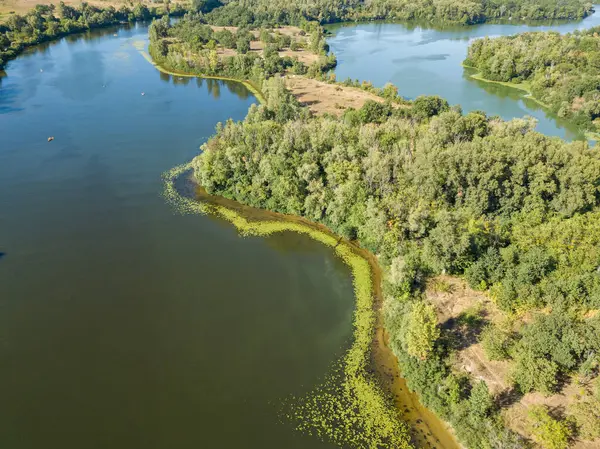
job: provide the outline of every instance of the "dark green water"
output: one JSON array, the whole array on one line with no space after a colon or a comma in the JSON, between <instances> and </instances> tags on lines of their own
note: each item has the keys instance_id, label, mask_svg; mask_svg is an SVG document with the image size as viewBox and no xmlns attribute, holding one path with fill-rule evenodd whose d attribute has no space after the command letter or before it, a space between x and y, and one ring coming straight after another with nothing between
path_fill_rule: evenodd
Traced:
<instances>
[{"instance_id":1,"label":"dark green water","mask_svg":"<svg viewBox=\"0 0 600 449\"><path fill-rule=\"evenodd\" d=\"M509 87L477 81L469 77L470 71L461 66L471 40L487 36L509 35L529 31L557 31L563 33L600 26L600 5L596 5L596 13L581 21L546 24L488 24L466 27L447 27L437 28L427 25L392 23L371 23L335 25L327 28L335 35L327 39L332 51L337 55L338 63L335 72L339 81L349 78L372 81L377 87L391 81L398 87L401 95L412 98L422 95L438 95L446 99L452 104L460 104L464 111L482 110L491 115L499 115L506 120L527 115L537 118L539 132L569 139L583 138L581 131L564 121L559 120L544 110L534 101L524 98L524 93Z\"/></svg>"},{"instance_id":2,"label":"dark green water","mask_svg":"<svg viewBox=\"0 0 600 449\"><path fill-rule=\"evenodd\" d=\"M114 30L65 39L18 58L8 65L7 75L0 80L0 408L0 449L46 449L321 448L330 447L295 431L278 416L283 398L308 392L323 379L331 365L343 354L352 332L353 293L348 269L326 248L302 236L286 234L269 238L241 239L231 225L208 217L176 215L161 196L161 172L192 158L220 120L243 118L254 99L242 85L192 79L175 80L156 71L131 44L146 37L147 28L140 26L113 36Z\"/></svg>"}]
</instances>

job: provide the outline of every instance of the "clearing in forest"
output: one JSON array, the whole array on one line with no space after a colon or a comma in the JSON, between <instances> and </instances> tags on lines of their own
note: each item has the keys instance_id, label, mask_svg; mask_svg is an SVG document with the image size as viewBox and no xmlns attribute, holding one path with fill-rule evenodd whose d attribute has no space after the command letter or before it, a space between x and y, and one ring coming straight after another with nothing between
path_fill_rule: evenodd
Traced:
<instances>
[{"instance_id":1,"label":"clearing in forest","mask_svg":"<svg viewBox=\"0 0 600 449\"><path fill-rule=\"evenodd\" d=\"M337 84L331 84L302 76L288 75L286 78L286 86L302 105L307 106L314 115L321 115L328 113L339 117L348 108L360 109L366 101L371 100L382 103L385 101L383 98L369 92L353 87L348 87Z\"/></svg>"},{"instance_id":2,"label":"clearing in forest","mask_svg":"<svg viewBox=\"0 0 600 449\"><path fill-rule=\"evenodd\" d=\"M466 374L474 380L484 380L489 390L502 410L502 414L506 426L527 438L531 438L528 422L528 410L533 406L542 405L557 415L563 415L571 409L572 405L581 402L591 381L583 384L576 374L564 380L558 392L550 395L534 392L519 394L513 386L511 379L514 362L510 360L495 361L488 358L481 342L481 332L488 325L510 322L513 329L517 329L532 321L531 313L510 317L499 309L487 293L474 290L468 286L465 280L450 276L437 276L429 281L425 293L427 301L434 306L442 333L442 337L452 352L453 370ZM600 440L576 439L569 444L569 449L596 449L600 447Z\"/></svg>"},{"instance_id":3,"label":"clearing in forest","mask_svg":"<svg viewBox=\"0 0 600 449\"><path fill-rule=\"evenodd\" d=\"M320 56L306 49L308 42L308 38L302 29L292 26L286 26L270 30L269 34L273 37L277 35L289 36L292 42L299 44L297 48L293 50L289 47L281 49L278 53L280 57L287 57L296 58L301 62L308 66L318 60ZM256 40L250 41L250 52L258 53L262 53L265 47L265 43L260 40L260 30L250 30ZM230 48L220 47L216 50L221 57L234 56L238 53L236 50ZM227 30L235 34L239 27L227 26L211 26L214 32Z\"/></svg>"}]
</instances>

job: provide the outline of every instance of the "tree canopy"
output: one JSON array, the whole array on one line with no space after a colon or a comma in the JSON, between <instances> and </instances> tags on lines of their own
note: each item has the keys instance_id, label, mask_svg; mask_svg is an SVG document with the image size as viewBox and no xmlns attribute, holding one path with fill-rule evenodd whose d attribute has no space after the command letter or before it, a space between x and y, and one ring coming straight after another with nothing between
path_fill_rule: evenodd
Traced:
<instances>
[{"instance_id":1,"label":"tree canopy","mask_svg":"<svg viewBox=\"0 0 600 449\"><path fill-rule=\"evenodd\" d=\"M419 0L415 1L401 0L267 0L224 0L224 7L213 10L210 14L212 22L221 25L236 25L253 24L257 25L298 24L305 20L327 23L366 19L424 20L466 24L480 23L489 20L513 18L515 20L562 19L572 19L584 17L592 11L592 3L586 0L567 0L559 3L548 0L522 0L518 2L503 0L484 1L480 0L463 0L459 1L441 0Z\"/></svg>"},{"instance_id":2,"label":"tree canopy","mask_svg":"<svg viewBox=\"0 0 600 449\"><path fill-rule=\"evenodd\" d=\"M535 310L545 307L554 310L549 314L533 314L533 320L516 333L491 329L484 336L497 358L513 359L513 383L524 393L533 390L552 393L563 375L583 366L600 351L600 318L580 316L579 309L600 307L600 153L583 142L566 142L534 132L534 122L523 118L505 122L476 111L465 115L439 98L419 97L407 109L368 103L360 110L348 110L340 117L312 117L286 93L282 78L265 86L266 104L251 107L246 120L219 125L217 134L206 143L193 163L197 180L211 194L224 196L252 206L304 217L323 224L376 253L387 274L386 287L391 303L385 323L410 388L418 391L425 404L450 421L467 447L483 447L499 439L518 448L518 437L502 428L495 408L483 392L484 386L469 387L469 381L451 372L447 364L451 350L440 337L434 313L419 297L425 276L442 273L464 275L475 288L489 289L499 306L507 312Z\"/></svg>"}]
</instances>

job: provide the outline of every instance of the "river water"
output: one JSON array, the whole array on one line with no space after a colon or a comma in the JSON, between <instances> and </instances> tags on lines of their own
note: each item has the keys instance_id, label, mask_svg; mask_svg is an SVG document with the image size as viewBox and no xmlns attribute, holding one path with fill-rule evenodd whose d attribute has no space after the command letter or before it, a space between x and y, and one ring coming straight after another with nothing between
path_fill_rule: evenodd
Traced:
<instances>
[{"instance_id":1,"label":"river water","mask_svg":"<svg viewBox=\"0 0 600 449\"><path fill-rule=\"evenodd\" d=\"M218 121L243 118L255 98L240 84L162 75L142 57L133 44L146 40L147 26L139 25L129 28L109 29L67 38L37 48L11 62L0 80L0 447L14 449L138 449L228 448L287 449L328 448L327 444L293 430L279 411L288 397L306 394L322 381L333 364L343 355L352 334L353 292L348 268L327 249L304 236L287 233L267 238L241 239L232 226L212 217L177 215L162 197L161 173L194 157ZM454 30L437 30L393 24L364 24L339 27L330 42L339 59L338 76L369 79L380 85L391 79L404 95L439 94L467 109L479 109L508 118L528 113L540 118L541 131L575 137L511 91L482 85L466 78L460 65L469 39L482 35L519 32L525 27L490 25ZM598 15L577 24L561 25L563 30L592 25Z\"/></svg>"},{"instance_id":2,"label":"river water","mask_svg":"<svg viewBox=\"0 0 600 449\"><path fill-rule=\"evenodd\" d=\"M330 446L295 431L280 415L282 404L290 395L303 396L321 382L331 367L344 353L352 333L353 292L348 268L329 249L295 233L242 240L231 225L210 217L177 215L161 196L161 173L192 158L220 120L243 118L254 99L241 84L195 79L179 80L160 74L131 44L147 36L145 25L125 30L107 30L55 42L12 61L0 83L0 419L0 447L14 449L71 449L326 448Z\"/></svg>"},{"instance_id":3,"label":"river water","mask_svg":"<svg viewBox=\"0 0 600 449\"><path fill-rule=\"evenodd\" d=\"M462 67L461 63L466 57L469 44L472 40L487 36L491 37L531 31L555 31L563 33L600 26L600 5L596 5L596 13L578 22L561 22L541 24L487 24L465 27L434 27L425 24L385 23L367 23L332 25L327 28L334 34L328 40L331 50L337 55L338 63L335 72L339 81L348 78L371 81L376 87L391 82L397 86L401 95L411 99L421 95L438 95L446 99L452 104L460 104L464 111L482 110L491 115L498 115L505 119L530 115L538 120L538 130L545 134L559 136L569 140L583 138L583 133L567 122L560 120L541 108L535 101L524 98L524 93L509 87L475 80L469 77L474 71Z\"/></svg>"}]
</instances>

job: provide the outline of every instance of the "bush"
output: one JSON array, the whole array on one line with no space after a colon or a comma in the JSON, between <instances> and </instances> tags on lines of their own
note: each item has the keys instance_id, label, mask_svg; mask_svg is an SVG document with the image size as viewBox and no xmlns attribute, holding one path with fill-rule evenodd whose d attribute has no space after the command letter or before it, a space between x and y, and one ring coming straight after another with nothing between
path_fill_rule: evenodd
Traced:
<instances>
[{"instance_id":1,"label":"bush","mask_svg":"<svg viewBox=\"0 0 600 449\"><path fill-rule=\"evenodd\" d=\"M593 384L593 390L591 394L587 392L580 400L570 405L569 411L573 416L578 428L578 432L580 436L586 439L592 440L600 437L600 377L597 377Z\"/></svg>"},{"instance_id":2,"label":"bush","mask_svg":"<svg viewBox=\"0 0 600 449\"><path fill-rule=\"evenodd\" d=\"M391 107L387 104L386 104L372 100L367 100L364 104L359 111L359 116L362 123L382 123L391 113Z\"/></svg>"},{"instance_id":3,"label":"bush","mask_svg":"<svg viewBox=\"0 0 600 449\"><path fill-rule=\"evenodd\" d=\"M529 427L531 433L535 441L545 449L566 449L572 433L572 431L568 424L552 417L544 406L534 406L528 411Z\"/></svg>"},{"instance_id":4,"label":"bush","mask_svg":"<svg viewBox=\"0 0 600 449\"><path fill-rule=\"evenodd\" d=\"M422 359L426 359L433 349L434 344L440 334L437 318L434 310L432 306L420 301L414 303L408 316L405 338L406 351L411 355Z\"/></svg>"},{"instance_id":5,"label":"bush","mask_svg":"<svg viewBox=\"0 0 600 449\"><path fill-rule=\"evenodd\" d=\"M438 96L419 96L414 100L412 110L415 117L422 120L438 115L442 112L449 110L449 105L447 101Z\"/></svg>"},{"instance_id":6,"label":"bush","mask_svg":"<svg viewBox=\"0 0 600 449\"><path fill-rule=\"evenodd\" d=\"M496 325L487 325L481 333L480 340L486 356L489 360L506 360L509 356L509 351L512 341L510 333Z\"/></svg>"},{"instance_id":7,"label":"bush","mask_svg":"<svg viewBox=\"0 0 600 449\"><path fill-rule=\"evenodd\" d=\"M514 383L523 394L527 393L531 391L538 391L548 395L553 393L556 389L559 369L558 365L554 362L542 357L536 356L529 350L521 348L515 357L515 363L511 376Z\"/></svg>"},{"instance_id":8,"label":"bush","mask_svg":"<svg viewBox=\"0 0 600 449\"><path fill-rule=\"evenodd\" d=\"M245 54L249 52L250 50L250 40L246 38L239 38L236 43L236 47L237 51L241 54Z\"/></svg>"},{"instance_id":9,"label":"bush","mask_svg":"<svg viewBox=\"0 0 600 449\"><path fill-rule=\"evenodd\" d=\"M503 273L503 266L499 251L493 247L489 247L486 251L479 259L468 267L465 271L465 277L471 288L479 290L485 290L491 285L499 281Z\"/></svg>"}]
</instances>

